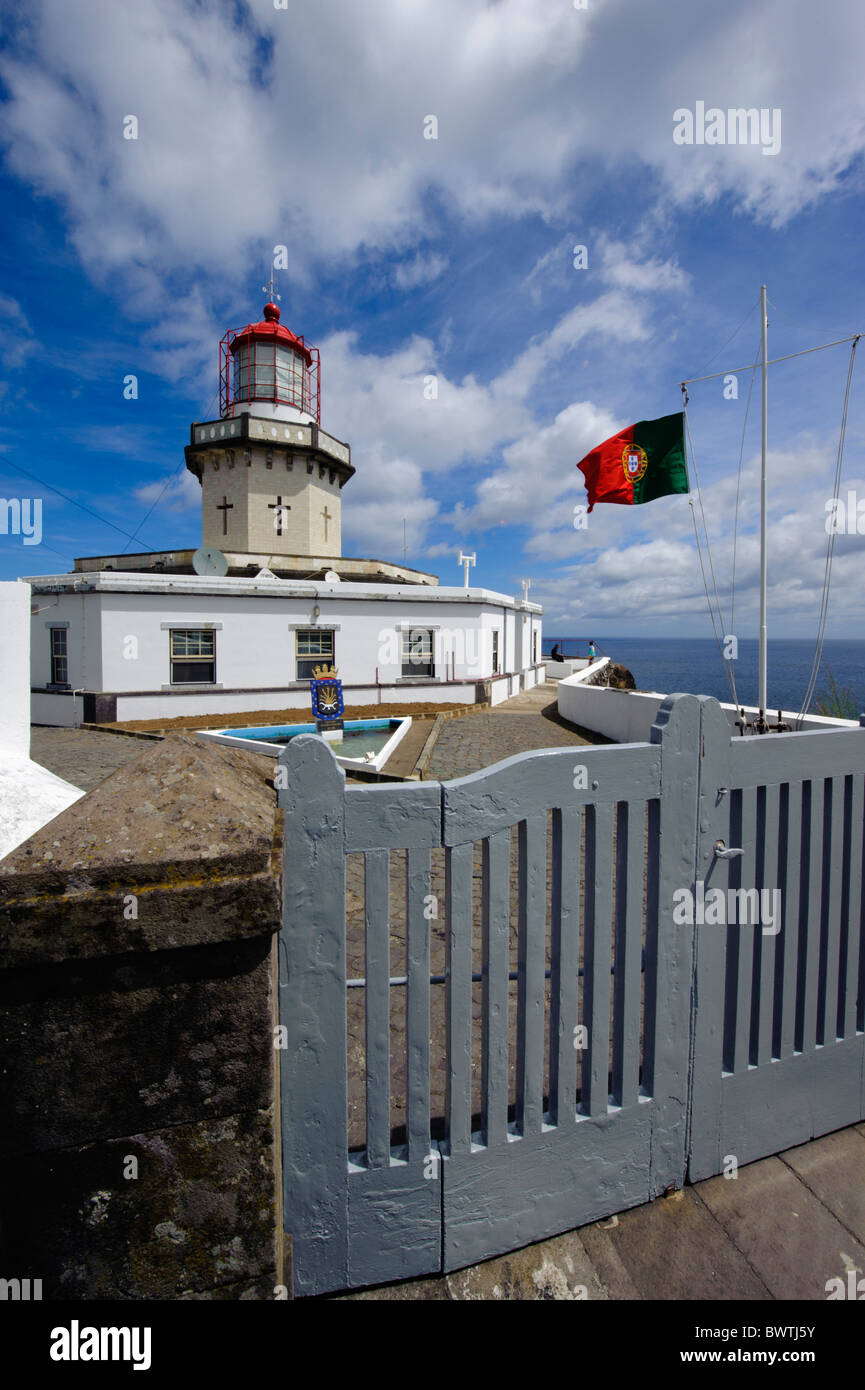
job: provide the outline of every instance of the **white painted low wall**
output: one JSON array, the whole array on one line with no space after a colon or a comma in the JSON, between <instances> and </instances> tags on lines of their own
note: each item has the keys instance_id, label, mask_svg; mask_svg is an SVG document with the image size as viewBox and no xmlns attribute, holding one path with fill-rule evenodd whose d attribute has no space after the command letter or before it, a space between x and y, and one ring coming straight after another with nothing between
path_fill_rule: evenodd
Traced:
<instances>
[{"instance_id":1,"label":"white painted low wall","mask_svg":"<svg viewBox=\"0 0 865 1390\"><path fill-rule=\"evenodd\" d=\"M117 722L224 714L228 716L260 710L310 709L308 686L271 691L208 692L198 691L187 694L117 694ZM434 703L442 706L472 704L476 702L477 684L471 680L459 683L401 684L384 686L350 687L345 690L346 704L350 706L386 704ZM83 699L68 693L33 691L32 696L32 721L37 724L67 727L79 726L83 718ZM520 674L495 678L491 683L492 704L498 704L520 692ZM522 674L522 688L531 689L543 678L544 666L527 668Z\"/></svg>"},{"instance_id":2,"label":"white painted low wall","mask_svg":"<svg viewBox=\"0 0 865 1390\"><path fill-rule=\"evenodd\" d=\"M619 743L649 742L659 706L666 697L658 692L625 691L584 685L576 676L559 682L557 697L558 711L566 720ZM809 714L802 722L801 730L836 728L859 728L858 721L827 718ZM739 707L721 703L733 732L737 732L735 723ZM782 712L784 721L796 729L798 712ZM744 706L747 717L754 717L758 712L756 706Z\"/></svg>"},{"instance_id":3,"label":"white painted low wall","mask_svg":"<svg viewBox=\"0 0 865 1390\"><path fill-rule=\"evenodd\" d=\"M81 797L84 793L30 759L30 666L31 596L29 586L16 582L0 583L0 668L4 676L4 698L0 712L0 858L5 856Z\"/></svg>"},{"instance_id":4,"label":"white painted low wall","mask_svg":"<svg viewBox=\"0 0 865 1390\"><path fill-rule=\"evenodd\" d=\"M559 682L557 694L558 712L568 721L620 743L641 742L649 741L651 728L664 695L618 690L584 684L568 679Z\"/></svg>"},{"instance_id":5,"label":"white painted low wall","mask_svg":"<svg viewBox=\"0 0 865 1390\"><path fill-rule=\"evenodd\" d=\"M544 663L547 679L561 680L588 668L590 663L588 658L569 658L560 660L547 659Z\"/></svg>"}]
</instances>

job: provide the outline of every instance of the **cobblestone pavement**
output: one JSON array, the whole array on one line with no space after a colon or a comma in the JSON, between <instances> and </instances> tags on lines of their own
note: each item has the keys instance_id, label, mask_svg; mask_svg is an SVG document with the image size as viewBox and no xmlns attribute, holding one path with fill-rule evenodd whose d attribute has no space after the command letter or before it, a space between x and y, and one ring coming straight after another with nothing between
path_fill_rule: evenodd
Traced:
<instances>
[{"instance_id":1,"label":"cobblestone pavement","mask_svg":"<svg viewBox=\"0 0 865 1390\"><path fill-rule=\"evenodd\" d=\"M564 729L540 715L532 713L493 712L449 720L439 735L425 775L427 780L445 780L469 774L516 754L533 749L586 744L587 740L572 730Z\"/></svg>"},{"instance_id":2,"label":"cobblestone pavement","mask_svg":"<svg viewBox=\"0 0 865 1390\"><path fill-rule=\"evenodd\" d=\"M79 729L39 726L31 726L31 759L83 791L89 791L113 772L152 746L149 740Z\"/></svg>"},{"instance_id":3,"label":"cobblestone pavement","mask_svg":"<svg viewBox=\"0 0 865 1390\"><path fill-rule=\"evenodd\" d=\"M587 737L560 719L557 713L555 685L545 685L515 698L492 710L448 720L442 727L425 774L426 780L445 780L469 774L516 754L538 748L561 747L605 741Z\"/></svg>"}]
</instances>

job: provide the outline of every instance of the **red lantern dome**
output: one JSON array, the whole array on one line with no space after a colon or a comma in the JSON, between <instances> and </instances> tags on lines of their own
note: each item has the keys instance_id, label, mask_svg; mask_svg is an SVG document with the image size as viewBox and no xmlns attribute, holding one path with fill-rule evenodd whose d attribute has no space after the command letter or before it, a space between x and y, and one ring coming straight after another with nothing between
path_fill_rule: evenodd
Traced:
<instances>
[{"instance_id":1,"label":"red lantern dome","mask_svg":"<svg viewBox=\"0 0 865 1390\"><path fill-rule=\"evenodd\" d=\"M229 330L220 343L220 411L222 417L235 416L253 408L269 417L283 419L313 419L320 424L320 359L318 349L308 344L279 323L280 309L270 301L264 306L262 322L247 325L238 331Z\"/></svg>"}]
</instances>

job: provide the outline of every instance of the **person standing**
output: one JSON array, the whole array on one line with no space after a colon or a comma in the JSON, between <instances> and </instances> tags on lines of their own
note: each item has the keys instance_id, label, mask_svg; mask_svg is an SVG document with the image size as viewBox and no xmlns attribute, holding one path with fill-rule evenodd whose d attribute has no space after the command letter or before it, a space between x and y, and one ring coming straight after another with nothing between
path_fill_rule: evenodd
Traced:
<instances>
[{"instance_id":1,"label":"person standing","mask_svg":"<svg viewBox=\"0 0 865 1390\"><path fill-rule=\"evenodd\" d=\"M596 647L594 641L590 638L589 647L589 661L592 662L596 659L597 655Z\"/></svg>"}]
</instances>

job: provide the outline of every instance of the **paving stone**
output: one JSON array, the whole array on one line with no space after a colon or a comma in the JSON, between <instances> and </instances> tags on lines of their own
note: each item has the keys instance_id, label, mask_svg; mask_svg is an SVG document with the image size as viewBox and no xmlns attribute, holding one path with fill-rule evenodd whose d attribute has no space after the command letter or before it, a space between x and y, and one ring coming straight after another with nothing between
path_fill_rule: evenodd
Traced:
<instances>
[{"instance_id":1,"label":"paving stone","mask_svg":"<svg viewBox=\"0 0 865 1390\"><path fill-rule=\"evenodd\" d=\"M574 1231L445 1276L453 1300L504 1300L607 1301L610 1295L601 1283L581 1241L580 1234Z\"/></svg>"},{"instance_id":2,"label":"paving stone","mask_svg":"<svg viewBox=\"0 0 865 1390\"><path fill-rule=\"evenodd\" d=\"M865 1270L865 1248L808 1189L793 1170L777 1156L740 1168L736 1180L714 1177L699 1184L699 1196L776 1299L826 1299L826 1280L843 1275L850 1266Z\"/></svg>"},{"instance_id":3,"label":"paving stone","mask_svg":"<svg viewBox=\"0 0 865 1390\"><path fill-rule=\"evenodd\" d=\"M811 1191L858 1240L865 1244L865 1126L854 1126L787 1151L780 1155L783 1162L789 1165Z\"/></svg>"},{"instance_id":4,"label":"paving stone","mask_svg":"<svg viewBox=\"0 0 865 1390\"><path fill-rule=\"evenodd\" d=\"M698 1197L695 1189L687 1188L680 1192L624 1213L600 1224L641 1300L764 1300L770 1297L765 1285L749 1266L736 1246Z\"/></svg>"},{"instance_id":5,"label":"paving stone","mask_svg":"<svg viewBox=\"0 0 865 1390\"><path fill-rule=\"evenodd\" d=\"M598 1279L605 1289L610 1300L638 1300L640 1295L609 1235L607 1222L599 1222L580 1229L581 1242L595 1269Z\"/></svg>"}]
</instances>

